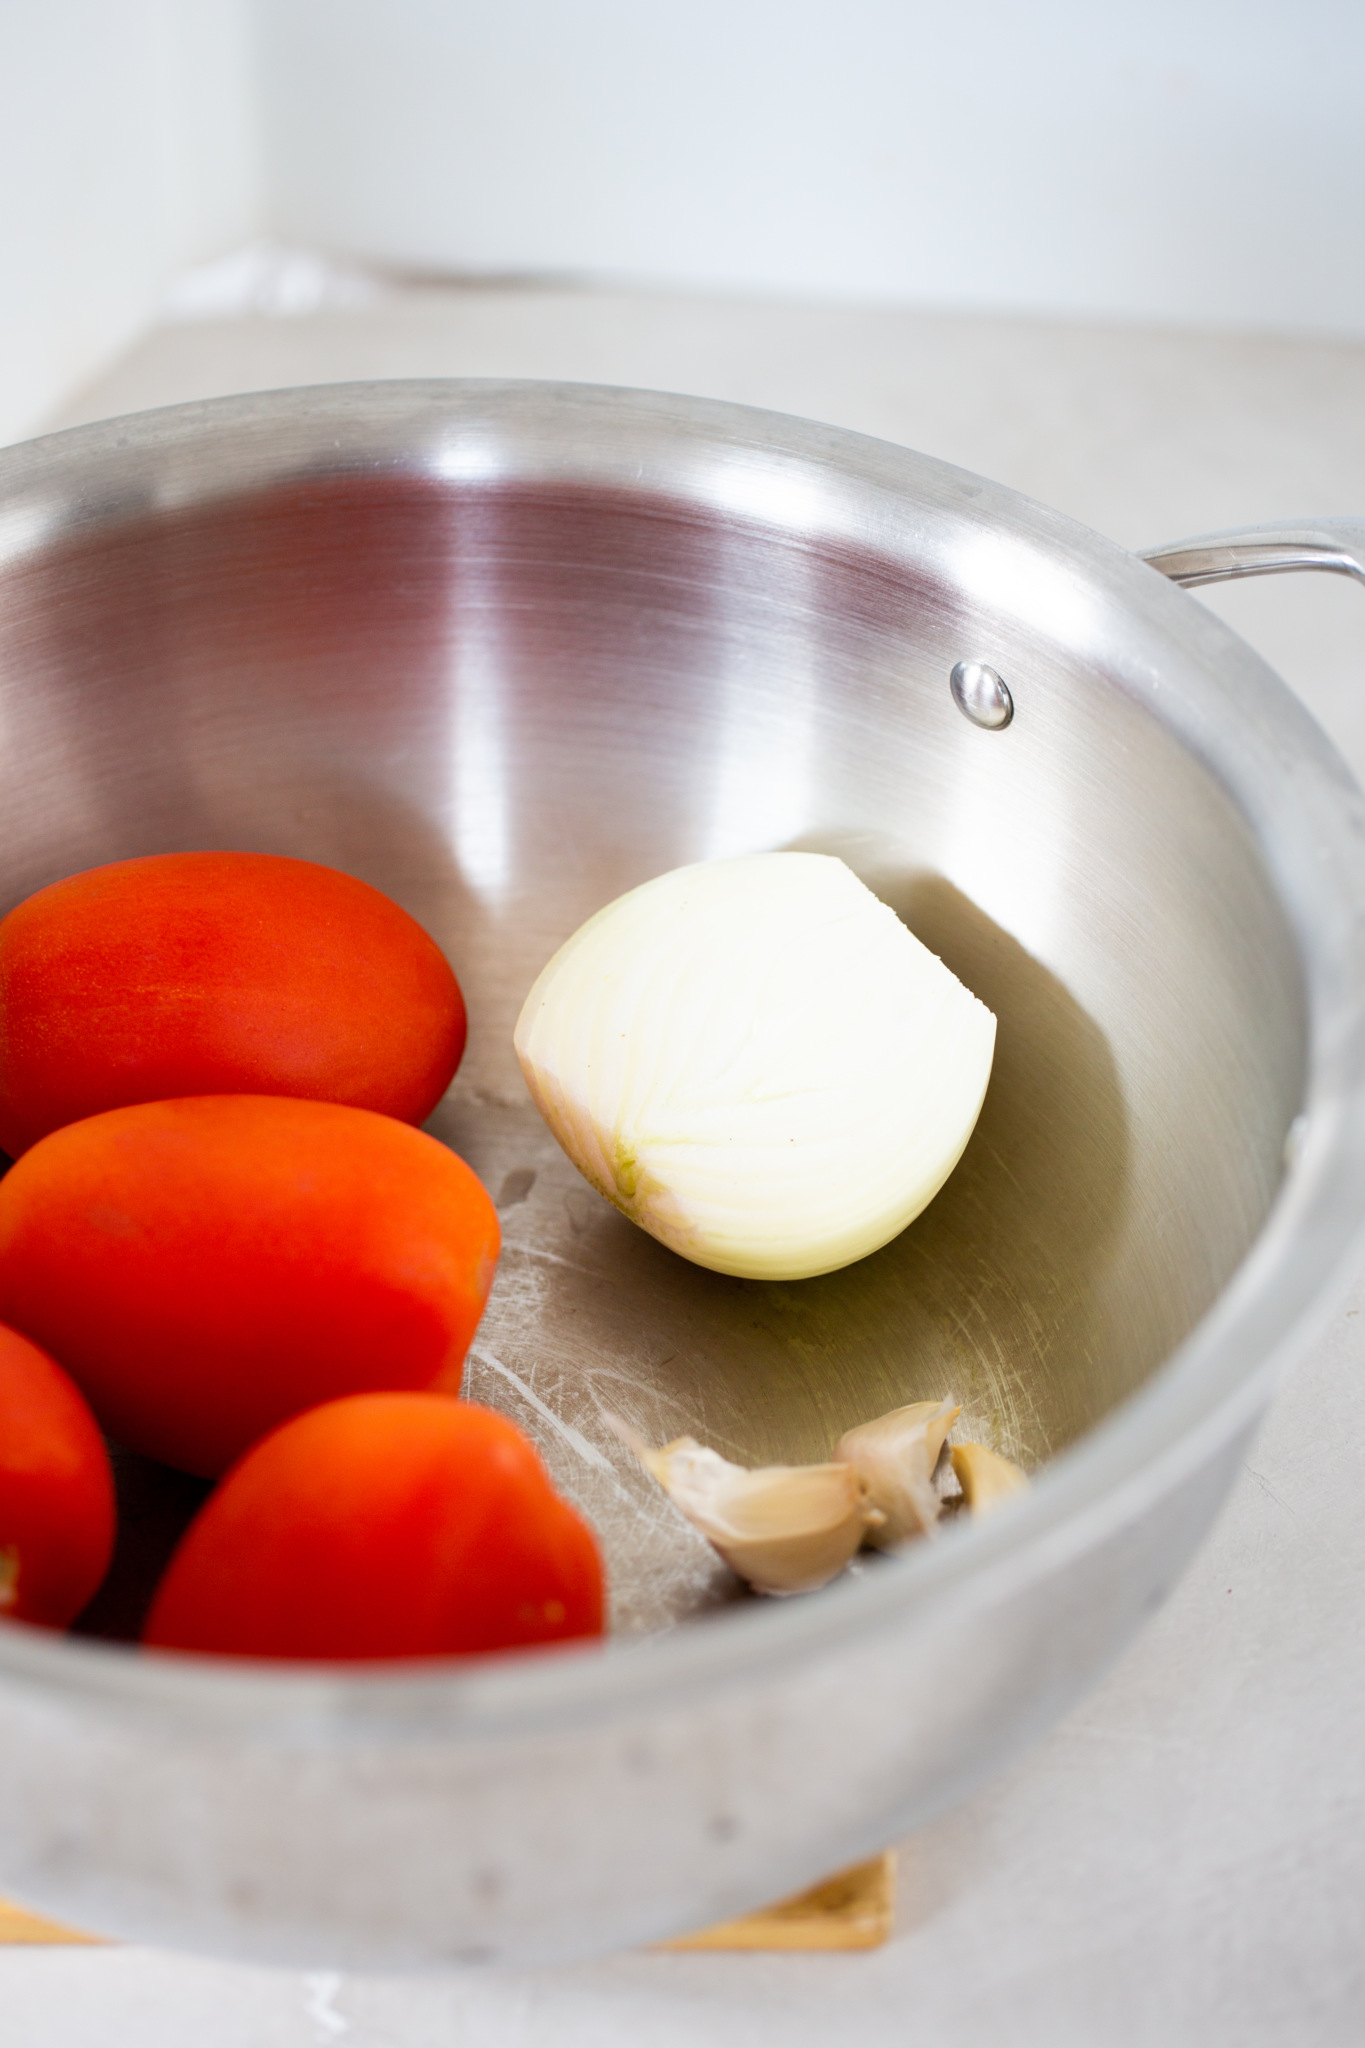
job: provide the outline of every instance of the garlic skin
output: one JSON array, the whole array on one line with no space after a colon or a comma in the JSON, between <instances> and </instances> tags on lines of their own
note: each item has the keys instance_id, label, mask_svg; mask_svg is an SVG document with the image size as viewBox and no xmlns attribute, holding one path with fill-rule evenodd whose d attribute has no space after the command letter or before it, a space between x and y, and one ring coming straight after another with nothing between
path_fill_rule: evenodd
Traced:
<instances>
[{"instance_id":1,"label":"garlic skin","mask_svg":"<svg viewBox=\"0 0 1365 2048\"><path fill-rule=\"evenodd\" d=\"M860 1547L868 1522L857 1474L842 1462L802 1467L774 1466L753 1470L731 1463L687 1436L655 1450L636 1445L639 1458L676 1505L738 1575L759 1592L779 1595L814 1590L838 1575Z\"/></svg>"},{"instance_id":2,"label":"garlic skin","mask_svg":"<svg viewBox=\"0 0 1365 2048\"><path fill-rule=\"evenodd\" d=\"M563 1149L594 1187L635 1222L682 1256L718 1272L754 1279L791 1280L836 1270L886 1244L928 1204L956 1165L981 1109L994 1051L995 1018L840 861L825 855L786 851L701 863L657 877L599 911L554 955L526 997L513 1040L530 1093Z\"/></svg>"},{"instance_id":3,"label":"garlic skin","mask_svg":"<svg viewBox=\"0 0 1365 2048\"><path fill-rule=\"evenodd\" d=\"M951 1459L967 1508L974 1516L990 1512L1028 1485L1027 1476L1020 1467L979 1443L970 1442L952 1447Z\"/></svg>"},{"instance_id":4,"label":"garlic skin","mask_svg":"<svg viewBox=\"0 0 1365 2048\"><path fill-rule=\"evenodd\" d=\"M961 1410L948 1399L909 1404L845 1433L836 1446L833 1457L850 1465L858 1473L868 1505L880 1512L881 1522L868 1530L867 1541L879 1548L891 1548L915 1536L932 1533L942 1507L932 1477L949 1430Z\"/></svg>"}]
</instances>

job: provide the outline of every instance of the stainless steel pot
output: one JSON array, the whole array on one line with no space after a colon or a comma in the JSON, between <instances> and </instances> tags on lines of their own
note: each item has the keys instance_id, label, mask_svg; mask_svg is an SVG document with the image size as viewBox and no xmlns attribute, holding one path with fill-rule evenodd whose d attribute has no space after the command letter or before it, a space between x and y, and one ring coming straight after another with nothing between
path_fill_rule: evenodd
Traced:
<instances>
[{"instance_id":1,"label":"stainless steel pot","mask_svg":"<svg viewBox=\"0 0 1365 2048\"><path fill-rule=\"evenodd\" d=\"M339 387L187 406L60 435L0 456L1 891L7 904L59 875L127 854L200 845L269 848L338 864L384 887L426 923L458 966L475 1020L466 1066L432 1126L468 1155L502 1205L507 1249L466 1387L521 1420L605 1535L619 1631L608 1649L382 1671L227 1666L10 1628L0 1633L0 1884L92 1928L253 1957L380 1964L448 1958L573 1956L698 1925L813 1879L949 1803L1068 1704L1158 1603L1212 1519L1274 1380L1309 1338L1365 1206L1365 810L1346 771L1304 711L1247 647L1140 559L1001 487L892 446L745 408L583 387L437 382ZM950 1185L905 1236L848 1272L787 1287L732 1281L680 1263L580 1184L528 1108L509 1044L518 1002L548 953L588 912L645 876L709 855L793 844L840 852L999 1014L998 1064L978 1132ZM821 1457L843 1428L900 1402L952 1390L975 1431L1043 1470L1020 1505L790 1603L746 1601L614 1442L604 1408L659 1439L687 1430L746 1460ZM1340 526L1187 546L1162 562L1183 580L1315 561L1365 576L1365 529Z\"/></svg>"}]
</instances>

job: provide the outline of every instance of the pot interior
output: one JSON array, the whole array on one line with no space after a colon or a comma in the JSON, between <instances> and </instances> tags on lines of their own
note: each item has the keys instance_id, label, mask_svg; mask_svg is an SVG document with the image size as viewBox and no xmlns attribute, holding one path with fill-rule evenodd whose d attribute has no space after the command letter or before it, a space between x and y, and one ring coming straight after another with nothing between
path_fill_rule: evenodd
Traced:
<instances>
[{"instance_id":1,"label":"pot interior","mask_svg":"<svg viewBox=\"0 0 1365 2048\"><path fill-rule=\"evenodd\" d=\"M411 465L312 462L260 484L186 494L160 511L137 495L17 561L0 585L0 664L6 744L0 763L0 892L6 907L55 877L136 853L221 846L277 851L337 865L387 890L429 929L457 967L471 1011L470 1051L431 1128L470 1160L500 1204L506 1249L465 1388L522 1423L605 1538L618 1628L652 1629L737 1590L616 1442L604 1410L658 1441L689 1432L743 1462L822 1459L842 1429L905 1401L953 1393L967 1429L1031 1466L1074 1440L1150 1376L1215 1299L1266 1216L1305 1079L1303 1005L1296 953L1249 829L1215 777L1095 657L1075 604L1048 627L981 553L956 562L909 502L893 541L774 521L698 494L610 488L563 473L462 481ZM683 862L777 846L838 852L999 1017L996 1067L976 1134L943 1193L897 1241L845 1272L786 1286L733 1280L691 1267L633 1228L577 1177L528 1104L511 1049L512 1023L535 973L578 922L628 887ZM1003 732L974 728L951 702L948 672L963 657L991 660L1012 684L1017 716ZM142 1570L198 1496L125 1460ZM91 1625L126 1633L132 1591L123 1583Z\"/></svg>"}]
</instances>

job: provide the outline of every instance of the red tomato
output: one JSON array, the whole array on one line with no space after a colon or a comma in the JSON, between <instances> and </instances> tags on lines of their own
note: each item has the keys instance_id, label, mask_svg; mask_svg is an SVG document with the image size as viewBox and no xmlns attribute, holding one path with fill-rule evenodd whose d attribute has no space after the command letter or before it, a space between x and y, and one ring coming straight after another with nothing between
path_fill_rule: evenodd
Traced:
<instances>
[{"instance_id":1,"label":"red tomato","mask_svg":"<svg viewBox=\"0 0 1365 2048\"><path fill-rule=\"evenodd\" d=\"M603 1622L602 1568L594 1535L584 1520L555 1492L534 1448L514 1425L493 1411L440 1395L375 1393L333 1401L289 1422L254 1447L220 1484L187 1531L158 1588L143 1635L149 1645L256 1657L339 1659L418 1657L491 1651L601 1634Z\"/></svg>"},{"instance_id":2,"label":"red tomato","mask_svg":"<svg viewBox=\"0 0 1365 2048\"><path fill-rule=\"evenodd\" d=\"M104 1442L85 1400L66 1373L36 1345L10 1328L0 1328L0 1616L64 1628L92 1598L107 1572L115 1536L114 1480Z\"/></svg>"},{"instance_id":3,"label":"red tomato","mask_svg":"<svg viewBox=\"0 0 1365 2048\"><path fill-rule=\"evenodd\" d=\"M43 888L0 920L0 1146L14 1157L54 1128L114 1107L157 1099L223 1093L277 1094L345 1103L420 1124L452 1079L464 1048L467 1021L460 989L442 953L417 923L376 889L334 870L295 859L249 853L203 852L145 857L100 867Z\"/></svg>"},{"instance_id":4,"label":"red tomato","mask_svg":"<svg viewBox=\"0 0 1365 2048\"><path fill-rule=\"evenodd\" d=\"M50 1350L70 1370L111 1435L129 1447L195 1473L213 1477L271 1427L321 1401L355 1391L397 1387L459 1391L462 1363L489 1291L499 1247L497 1212L472 1170L433 1138L386 1117L337 1105L244 1095L195 1098L121 1108L56 1131L31 1149L0 1182L0 1315Z\"/></svg>"}]
</instances>

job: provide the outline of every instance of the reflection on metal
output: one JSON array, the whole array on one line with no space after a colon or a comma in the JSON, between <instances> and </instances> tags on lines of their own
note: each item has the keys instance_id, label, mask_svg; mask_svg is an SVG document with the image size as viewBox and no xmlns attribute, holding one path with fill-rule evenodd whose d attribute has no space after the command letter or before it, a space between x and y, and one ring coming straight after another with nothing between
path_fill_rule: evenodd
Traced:
<instances>
[{"instance_id":1,"label":"reflection on metal","mask_svg":"<svg viewBox=\"0 0 1365 2048\"><path fill-rule=\"evenodd\" d=\"M765 702L756 700L751 681L724 677L719 683L721 718L704 858L713 859L782 847L800 835L809 822L811 757L815 736L815 689L810 678L792 676Z\"/></svg>"},{"instance_id":2,"label":"reflection on metal","mask_svg":"<svg viewBox=\"0 0 1365 2048\"><path fill-rule=\"evenodd\" d=\"M978 528L960 537L954 549L953 567L977 620L997 621L997 633L972 632L965 643L984 649L1017 644L1021 633L1077 647L1102 640L1107 627L1096 584L1060 551L1021 544L1020 535L996 528ZM1011 623L1008 633L998 630L1006 619Z\"/></svg>"},{"instance_id":3,"label":"reflection on metal","mask_svg":"<svg viewBox=\"0 0 1365 2048\"><path fill-rule=\"evenodd\" d=\"M701 858L715 859L784 847L809 828L820 773L815 755L823 686L809 643L800 631L777 629L787 641L775 673L756 674L751 647L726 633L721 623L714 678L706 678L695 705L700 724L713 735L714 759L700 791L708 814ZM818 593L810 589L805 564L792 567L789 600L798 619Z\"/></svg>"},{"instance_id":4,"label":"reflection on metal","mask_svg":"<svg viewBox=\"0 0 1365 2048\"><path fill-rule=\"evenodd\" d=\"M467 430L455 432L431 450L426 462L428 472L448 483L471 485L486 484L495 481L505 467L505 453L496 437L480 431Z\"/></svg>"},{"instance_id":5,"label":"reflection on metal","mask_svg":"<svg viewBox=\"0 0 1365 2048\"><path fill-rule=\"evenodd\" d=\"M476 618L470 626L461 621L453 640L450 831L462 878L479 899L498 899L507 884L509 861L508 791L503 698L500 691L495 642L484 623Z\"/></svg>"},{"instance_id":6,"label":"reflection on metal","mask_svg":"<svg viewBox=\"0 0 1365 2048\"><path fill-rule=\"evenodd\" d=\"M825 477L803 465L774 461L770 452L760 447L728 451L696 478L700 493L717 514L748 524L753 522L783 530L803 532L824 523L834 509L839 492L834 478Z\"/></svg>"},{"instance_id":7,"label":"reflection on metal","mask_svg":"<svg viewBox=\"0 0 1365 2048\"><path fill-rule=\"evenodd\" d=\"M1305 522L1264 525L1197 537L1144 551L1142 558L1178 584L1188 587L1252 576L1310 570L1345 574L1365 582L1365 519L1344 517Z\"/></svg>"}]
</instances>

